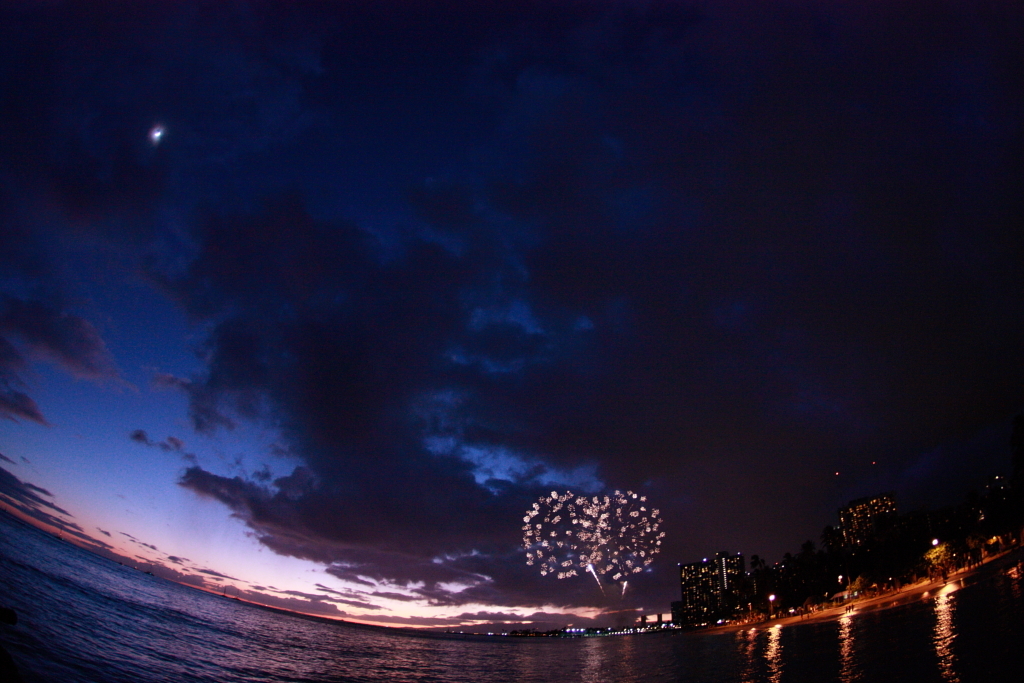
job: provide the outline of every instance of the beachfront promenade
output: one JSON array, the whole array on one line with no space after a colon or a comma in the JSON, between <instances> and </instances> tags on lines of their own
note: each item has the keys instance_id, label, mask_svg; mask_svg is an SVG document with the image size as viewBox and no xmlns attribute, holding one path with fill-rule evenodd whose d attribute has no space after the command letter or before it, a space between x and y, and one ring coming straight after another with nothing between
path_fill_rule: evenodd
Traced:
<instances>
[{"instance_id":1,"label":"beachfront promenade","mask_svg":"<svg viewBox=\"0 0 1024 683\"><path fill-rule=\"evenodd\" d=\"M728 632L753 628L767 628L805 623L826 622L863 613L883 610L957 590L996 571L1006 571L1024 557L1024 547L1018 546L986 558L979 564L953 572L945 579L927 579L890 591L867 597L856 598L834 606L799 615L792 615L754 622L726 624L710 628L708 632Z\"/></svg>"}]
</instances>

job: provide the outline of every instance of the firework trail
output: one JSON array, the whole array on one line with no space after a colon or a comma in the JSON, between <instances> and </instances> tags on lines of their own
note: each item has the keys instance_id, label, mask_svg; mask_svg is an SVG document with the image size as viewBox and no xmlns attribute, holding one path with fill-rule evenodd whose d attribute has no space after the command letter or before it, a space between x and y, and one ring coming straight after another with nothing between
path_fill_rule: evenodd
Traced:
<instances>
[{"instance_id":1,"label":"firework trail","mask_svg":"<svg viewBox=\"0 0 1024 683\"><path fill-rule=\"evenodd\" d=\"M587 569L593 576L600 590L604 595L604 589L599 577L596 572L592 564L588 564Z\"/></svg>"}]
</instances>

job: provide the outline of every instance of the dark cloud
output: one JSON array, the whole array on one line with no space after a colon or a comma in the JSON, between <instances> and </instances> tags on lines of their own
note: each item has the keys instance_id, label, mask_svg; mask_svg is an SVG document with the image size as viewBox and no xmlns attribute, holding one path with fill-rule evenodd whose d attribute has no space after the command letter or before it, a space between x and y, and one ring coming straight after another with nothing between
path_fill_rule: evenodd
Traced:
<instances>
[{"instance_id":1,"label":"dark cloud","mask_svg":"<svg viewBox=\"0 0 1024 683\"><path fill-rule=\"evenodd\" d=\"M267 483L274 477L266 464L264 464L261 468L254 472L253 471L252 477L256 482Z\"/></svg>"},{"instance_id":2,"label":"dark cloud","mask_svg":"<svg viewBox=\"0 0 1024 683\"><path fill-rule=\"evenodd\" d=\"M44 425L48 424L36 403L25 393L16 388L24 384L18 372L23 372L26 364L22 356L12 344L0 336L0 415L12 420L24 419Z\"/></svg>"},{"instance_id":3,"label":"dark cloud","mask_svg":"<svg viewBox=\"0 0 1024 683\"><path fill-rule=\"evenodd\" d=\"M38 300L23 300L5 295L0 300L0 332L21 340L30 354L40 356L57 363L76 377L91 379L109 379L117 377L117 371L105 344L92 324L82 318ZM9 350L4 355L9 356Z\"/></svg>"},{"instance_id":4,"label":"dark cloud","mask_svg":"<svg viewBox=\"0 0 1024 683\"><path fill-rule=\"evenodd\" d=\"M279 591L279 594L299 597L314 602L325 603L323 602L332 603L343 604L361 609L372 610L378 610L385 609L380 606L363 600L358 600L342 597L328 596L316 594L310 594L294 590L288 590L286 591Z\"/></svg>"},{"instance_id":5,"label":"dark cloud","mask_svg":"<svg viewBox=\"0 0 1024 683\"><path fill-rule=\"evenodd\" d=\"M223 502L274 551L321 562L337 577L362 584L427 582L417 593L434 605L595 601L530 579L514 551L520 512L545 484L643 488L662 500L676 535L669 547L680 559L727 542L781 549L782 538L759 540L772 526L815 535L844 496L881 481L857 473L863 453L879 454L890 479L900 480L921 453L1008 419L1020 406L1021 275L1020 166L1004 150L1020 148L1020 97L1008 76L1017 47L1008 32L997 30L997 51L966 36L959 40L972 57L949 58L943 31L951 15L933 11L911 22L888 10L796 5L791 14L749 24L740 5L713 9L666 5L559 11L557 20L526 21L525 36L496 32L491 58L476 57L467 87L490 96L506 127L495 152L516 158L515 171L489 170L469 181L413 183L404 199L418 229L382 234L345 221L319 219L295 196L269 202L260 212L207 215L195 225L196 258L166 285L194 317L211 323L202 351L207 370L184 384L195 429L207 432L242 419L278 423L306 468L272 484L190 468L181 485ZM850 463L848 484L838 491L828 477L838 463ZM719 518L712 532L701 532L696 506ZM984 89L962 81L963 68L978 76ZM470 587L454 593L440 585L460 580ZM921 491L909 482L901 494L912 500ZM794 501L789 511L773 510L779 498ZM671 582L668 569L651 580Z\"/></svg>"},{"instance_id":6,"label":"dark cloud","mask_svg":"<svg viewBox=\"0 0 1024 683\"><path fill-rule=\"evenodd\" d=\"M129 435L130 440L137 443L148 446L155 446L156 444L152 441L150 439L145 431L141 429L137 429L132 431Z\"/></svg>"},{"instance_id":7,"label":"dark cloud","mask_svg":"<svg viewBox=\"0 0 1024 683\"><path fill-rule=\"evenodd\" d=\"M47 490L31 483L20 479L0 466L0 501L18 513L35 521L59 530L62 535L66 535L68 539L95 551L109 549L110 546L87 535L81 527L73 521L73 515L49 500L53 495Z\"/></svg>"},{"instance_id":8,"label":"dark cloud","mask_svg":"<svg viewBox=\"0 0 1024 683\"><path fill-rule=\"evenodd\" d=\"M12 464L17 464L17 463L6 456L4 454L0 453L0 460Z\"/></svg>"},{"instance_id":9,"label":"dark cloud","mask_svg":"<svg viewBox=\"0 0 1024 683\"><path fill-rule=\"evenodd\" d=\"M72 529L71 534L74 538L70 539L75 543L91 551L108 557L115 554L113 546L107 543L85 534L84 532L78 533L76 529Z\"/></svg>"},{"instance_id":10,"label":"dark cloud","mask_svg":"<svg viewBox=\"0 0 1024 683\"><path fill-rule=\"evenodd\" d=\"M119 376L112 358L99 334L90 322L61 308L39 300L15 298L0 292L0 414L10 419L25 419L44 425L48 423L34 400L27 394L16 388L26 385L22 376L27 368L26 353L29 358L45 359L55 363L76 377L97 380L116 380ZM18 340L24 353L20 352L9 339Z\"/></svg>"},{"instance_id":11,"label":"dark cloud","mask_svg":"<svg viewBox=\"0 0 1024 683\"><path fill-rule=\"evenodd\" d=\"M154 387L166 389L184 389L191 383L186 379L181 378L165 373L156 373L153 378L152 382Z\"/></svg>"},{"instance_id":12,"label":"dark cloud","mask_svg":"<svg viewBox=\"0 0 1024 683\"><path fill-rule=\"evenodd\" d=\"M183 584L195 586L199 588L209 590L218 588L206 582L202 577L186 572L178 572L164 568L161 572L162 576Z\"/></svg>"},{"instance_id":13,"label":"dark cloud","mask_svg":"<svg viewBox=\"0 0 1024 683\"><path fill-rule=\"evenodd\" d=\"M210 569L198 569L197 571L204 574L221 579L226 579L234 581L240 580L217 571Z\"/></svg>"},{"instance_id":14,"label":"dark cloud","mask_svg":"<svg viewBox=\"0 0 1024 683\"><path fill-rule=\"evenodd\" d=\"M235 421L226 415L219 405L219 401L216 392L203 384L164 373L157 373L153 380L154 386L164 389L180 390L189 398L189 413L196 431L203 433L209 433L218 428L234 429Z\"/></svg>"},{"instance_id":15,"label":"dark cloud","mask_svg":"<svg viewBox=\"0 0 1024 683\"><path fill-rule=\"evenodd\" d=\"M406 602L409 602L418 600L418 596L385 591L375 591L369 594L375 597L377 597Z\"/></svg>"},{"instance_id":16,"label":"dark cloud","mask_svg":"<svg viewBox=\"0 0 1024 683\"><path fill-rule=\"evenodd\" d=\"M319 583L315 583L317 590L333 595L341 597L352 597L362 595L362 593L348 589L341 591L331 588Z\"/></svg>"},{"instance_id":17,"label":"dark cloud","mask_svg":"<svg viewBox=\"0 0 1024 683\"><path fill-rule=\"evenodd\" d=\"M129 534L125 532L118 532L122 535L128 538L132 542L143 547L159 552L159 549L154 545L144 542ZM148 561L149 561L149 558L139 558Z\"/></svg>"},{"instance_id":18,"label":"dark cloud","mask_svg":"<svg viewBox=\"0 0 1024 683\"><path fill-rule=\"evenodd\" d=\"M5 497L5 501L17 507L23 512L32 513L32 516L42 515L47 523L57 526L63 521L52 516L52 512L65 517L72 517L70 513L46 499L54 497L50 492L29 482L22 481L5 469L0 468L0 492Z\"/></svg>"},{"instance_id":19,"label":"dark cloud","mask_svg":"<svg viewBox=\"0 0 1024 683\"><path fill-rule=\"evenodd\" d=\"M625 601L671 594L674 565L729 545L744 552L779 553L821 528L845 499L892 488L911 506L929 501L929 491L962 489L967 459L999 467L998 433L1024 405L1022 174L1019 9L961 4L901 6L795 2L774 9L748 3L525 3L468 7L391 12L379 6L212 8L210 29L162 21L164 8L139 7L109 14L74 8L18 13L0 32L0 47L26 68L1 72L13 102L1 111L0 177L15 226L31 225L46 204L81 236L113 243L189 315L201 369L187 377L158 373L153 384L184 393L192 427L204 436L251 421L281 433L271 452L302 464L277 479L266 465L247 478L201 469L192 455L179 484L223 504L273 552L319 562L334 576L386 598L400 586L432 605L606 605L593 584L545 581L525 567L518 547L521 511L545 490L643 489L662 507L669 536L664 558ZM0 414L45 424L23 381L27 359L46 357L78 377L115 378L115 366L93 325L61 306L12 286L0 309L0 354ZM47 282L55 235L18 226L9 239L22 281ZM168 120L167 146L146 146L143 133L158 114ZM185 453L174 436L158 442L139 429L129 437L140 444ZM73 112L63 107L66 92L84 93Z\"/></svg>"},{"instance_id":20,"label":"dark cloud","mask_svg":"<svg viewBox=\"0 0 1024 683\"><path fill-rule=\"evenodd\" d=\"M0 287L0 416L48 424L24 381L24 361L45 358L80 378L115 380L119 374L97 329L68 305L80 292L68 292L87 271L77 259L88 252L115 269L140 267L144 259L172 264L184 248L173 231L160 231L159 214L170 207L189 209L198 199L193 189L223 176L223 164L264 148L271 136L270 148L292 140L306 125L292 78L317 69L307 46L316 36L304 30L293 42L296 50L262 58L241 47L225 52L226 35L211 35L199 27L181 33L177 11L140 8L108 13L95 2L74 7L6 6L0 11L0 63L19 66L0 70L0 90L8 94L0 110L0 203L0 267L5 275ZM175 147L171 150L150 144L146 132L160 119ZM248 95L238 100L239 66L249 74ZM222 18L236 29L248 21L229 9ZM239 107L231 121L210 114L224 106ZM24 357L12 354L11 338L21 341ZM195 74L211 87L198 87L185 73ZM176 67L163 59L171 53L182 60ZM248 25L254 39L262 32L258 26ZM171 171L192 166L183 176ZM212 99L196 101L199 92Z\"/></svg>"},{"instance_id":21,"label":"dark cloud","mask_svg":"<svg viewBox=\"0 0 1024 683\"><path fill-rule=\"evenodd\" d=\"M45 426L49 424L41 412L37 404L25 393L12 389L5 380L0 380L0 402L0 414L7 418L16 420L19 418L29 420Z\"/></svg>"},{"instance_id":22,"label":"dark cloud","mask_svg":"<svg viewBox=\"0 0 1024 683\"><path fill-rule=\"evenodd\" d=\"M102 534L108 537L112 537L111 533L107 531L97 527L97 531L98 531Z\"/></svg>"},{"instance_id":23,"label":"dark cloud","mask_svg":"<svg viewBox=\"0 0 1024 683\"><path fill-rule=\"evenodd\" d=\"M197 465L198 461L196 454L184 451L184 441L174 436L169 436L165 439L158 442L151 439L145 430L137 429L132 431L129 435L130 440L139 444L160 449L165 452L173 452L179 454L184 461L193 466Z\"/></svg>"},{"instance_id":24,"label":"dark cloud","mask_svg":"<svg viewBox=\"0 0 1024 683\"><path fill-rule=\"evenodd\" d=\"M378 585L422 585L411 590L418 598L435 605L457 605L472 602L499 604L513 596L527 604L588 604L603 599L594 586L561 586L541 578L525 565L519 551L485 554L475 550L444 556L444 548L463 544L470 537L463 526L434 527L432 522L409 529L406 519L374 521L369 511L345 512L322 483L299 495L238 477L226 479L196 467L187 469L180 482L183 486L224 503L254 530L262 543L277 553L322 563L329 574L356 585L367 586L371 595L388 597L389 591L373 591ZM346 513L345 519L378 526L354 531L343 521L331 517ZM496 545L483 531L477 536L481 549ZM506 518L492 532L508 536L510 526ZM402 539L403 548L383 549L396 538ZM393 538L377 538L385 529ZM418 530L424 536L414 543ZM450 584L469 588L448 588Z\"/></svg>"}]
</instances>

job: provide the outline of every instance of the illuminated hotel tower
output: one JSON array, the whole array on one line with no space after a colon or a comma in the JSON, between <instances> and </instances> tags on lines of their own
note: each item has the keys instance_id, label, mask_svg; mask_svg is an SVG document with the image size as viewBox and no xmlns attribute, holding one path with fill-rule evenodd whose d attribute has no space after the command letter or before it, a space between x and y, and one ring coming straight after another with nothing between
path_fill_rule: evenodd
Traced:
<instances>
[{"instance_id":1,"label":"illuminated hotel tower","mask_svg":"<svg viewBox=\"0 0 1024 683\"><path fill-rule=\"evenodd\" d=\"M705 558L701 561L680 566L681 601L673 604L673 621L680 624L695 625L710 623L719 619L730 616L738 604L740 581L744 574L744 560L742 554L733 554L723 551L711 559Z\"/></svg>"},{"instance_id":2,"label":"illuminated hotel tower","mask_svg":"<svg viewBox=\"0 0 1024 683\"><path fill-rule=\"evenodd\" d=\"M850 501L847 506L839 510L840 528L843 538L843 543L848 546L855 546L863 544L874 532L879 520L892 516L896 516L897 510L893 493L886 493L875 497L869 497Z\"/></svg>"}]
</instances>

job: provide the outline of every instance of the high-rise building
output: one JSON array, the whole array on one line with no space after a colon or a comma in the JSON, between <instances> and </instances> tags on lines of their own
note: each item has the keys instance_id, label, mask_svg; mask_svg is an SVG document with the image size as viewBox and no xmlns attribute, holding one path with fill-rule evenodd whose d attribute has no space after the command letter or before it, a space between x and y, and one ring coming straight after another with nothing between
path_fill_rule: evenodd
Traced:
<instances>
[{"instance_id":1,"label":"high-rise building","mask_svg":"<svg viewBox=\"0 0 1024 683\"><path fill-rule=\"evenodd\" d=\"M722 551L713 558L680 566L681 601L673 604L673 621L680 624L695 625L713 622L730 615L738 605L741 580L744 574L744 562L742 554L732 554Z\"/></svg>"},{"instance_id":2,"label":"high-rise building","mask_svg":"<svg viewBox=\"0 0 1024 683\"><path fill-rule=\"evenodd\" d=\"M840 527L844 544L848 546L854 546L861 545L870 538L875 531L880 521L897 515L897 511L894 493L885 493L878 496L858 499L849 502L847 506L839 510Z\"/></svg>"},{"instance_id":3,"label":"high-rise building","mask_svg":"<svg viewBox=\"0 0 1024 683\"><path fill-rule=\"evenodd\" d=\"M673 604L673 621L680 624L692 625L711 622L717 613L716 578L715 565L706 558L704 560L680 566L681 602Z\"/></svg>"},{"instance_id":4,"label":"high-rise building","mask_svg":"<svg viewBox=\"0 0 1024 683\"><path fill-rule=\"evenodd\" d=\"M739 605L741 581L745 573L745 563L742 554L738 553L734 555L723 551L717 554L715 559L720 608L722 614L731 614Z\"/></svg>"}]
</instances>

